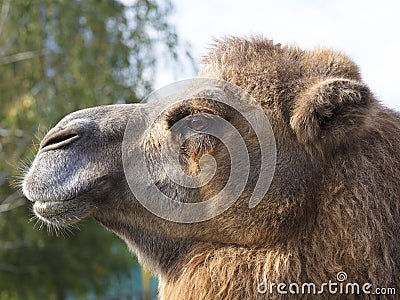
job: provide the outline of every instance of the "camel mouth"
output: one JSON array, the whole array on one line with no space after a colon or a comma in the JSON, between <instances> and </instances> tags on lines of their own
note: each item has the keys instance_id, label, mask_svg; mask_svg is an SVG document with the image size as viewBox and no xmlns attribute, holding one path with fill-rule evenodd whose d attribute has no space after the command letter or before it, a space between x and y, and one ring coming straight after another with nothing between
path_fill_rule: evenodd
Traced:
<instances>
[{"instance_id":1,"label":"camel mouth","mask_svg":"<svg viewBox=\"0 0 400 300\"><path fill-rule=\"evenodd\" d=\"M74 224L87 217L91 214L92 211L96 209L96 205L93 199L89 194L93 195L94 190L106 182L106 176L102 176L94 180L89 184L71 197L61 198L41 198L29 199L34 202L33 207L33 211L38 218L44 222L60 226Z\"/></svg>"},{"instance_id":2,"label":"camel mouth","mask_svg":"<svg viewBox=\"0 0 400 300\"><path fill-rule=\"evenodd\" d=\"M23 194L26 198L32 202L49 203L68 202L78 198L82 198L87 194L95 191L95 189L105 185L109 176L103 175L91 180L88 180L88 182L75 185L66 190L56 189L41 189L42 184L41 182L38 189L37 183L33 184L30 180L25 179L22 185Z\"/></svg>"},{"instance_id":3,"label":"camel mouth","mask_svg":"<svg viewBox=\"0 0 400 300\"><path fill-rule=\"evenodd\" d=\"M73 199L61 201L35 201L33 206L33 210L36 216L41 220L47 223L63 226L73 224L78 222L84 218L89 216L93 209L92 205L86 201L82 201L82 199L78 198L73 198Z\"/></svg>"}]
</instances>

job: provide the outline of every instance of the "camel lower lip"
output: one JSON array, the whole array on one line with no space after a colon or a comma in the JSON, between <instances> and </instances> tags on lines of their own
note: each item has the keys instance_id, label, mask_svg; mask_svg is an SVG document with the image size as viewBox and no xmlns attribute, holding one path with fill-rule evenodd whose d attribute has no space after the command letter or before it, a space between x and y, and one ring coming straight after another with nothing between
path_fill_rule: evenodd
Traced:
<instances>
[{"instance_id":1,"label":"camel lower lip","mask_svg":"<svg viewBox=\"0 0 400 300\"><path fill-rule=\"evenodd\" d=\"M37 210L52 210L61 208L68 205L70 200L66 200L64 201L36 201L34 204L34 209Z\"/></svg>"},{"instance_id":2,"label":"camel lower lip","mask_svg":"<svg viewBox=\"0 0 400 300\"><path fill-rule=\"evenodd\" d=\"M60 225L66 225L78 222L79 221L90 214L89 206L77 198L63 201L36 201L33 206L33 210L36 216L40 219L48 223Z\"/></svg>"},{"instance_id":3,"label":"camel lower lip","mask_svg":"<svg viewBox=\"0 0 400 300\"><path fill-rule=\"evenodd\" d=\"M33 209L36 215L42 216L54 216L59 215L66 212L72 208L77 206L77 205L76 201L72 200L67 200L63 201L36 201L33 206Z\"/></svg>"}]
</instances>

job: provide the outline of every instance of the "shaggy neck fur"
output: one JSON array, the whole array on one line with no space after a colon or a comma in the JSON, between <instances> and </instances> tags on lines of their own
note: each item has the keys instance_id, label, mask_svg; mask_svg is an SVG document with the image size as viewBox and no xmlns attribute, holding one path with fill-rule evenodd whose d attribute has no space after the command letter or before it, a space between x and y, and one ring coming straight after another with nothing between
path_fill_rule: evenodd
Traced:
<instances>
[{"instance_id":1,"label":"shaggy neck fur","mask_svg":"<svg viewBox=\"0 0 400 300\"><path fill-rule=\"evenodd\" d=\"M161 276L160 299L281 299L282 295L278 294L275 286L272 292L260 293L257 288L262 290L268 288L262 283L298 283L301 288L301 283L315 283L318 291L323 283L336 282L336 273L345 272L348 277L347 283L370 283L374 287L395 287L398 291L400 287L398 277L400 256L396 244L388 243L388 239L394 239L398 233L394 229L399 227L399 207L383 201L379 203L369 202L367 207L359 201L368 201L360 192L370 192L357 190L354 194L348 191L345 184L337 182L335 186L331 186L329 195L324 195L331 200L323 203L313 229L294 242L269 248L252 249L233 245L205 245L192 251L171 270L167 276ZM324 294L318 295L318 299L335 299L325 288ZM382 220L388 220L392 224L391 228L382 224ZM354 299L360 296L354 294ZM342 297L337 293L336 298Z\"/></svg>"}]
</instances>

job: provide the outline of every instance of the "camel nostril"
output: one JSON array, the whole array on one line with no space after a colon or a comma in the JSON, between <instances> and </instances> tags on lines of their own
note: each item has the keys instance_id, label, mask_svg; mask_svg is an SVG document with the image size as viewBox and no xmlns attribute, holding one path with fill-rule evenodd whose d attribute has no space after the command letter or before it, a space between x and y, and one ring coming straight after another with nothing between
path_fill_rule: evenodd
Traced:
<instances>
[{"instance_id":1,"label":"camel nostril","mask_svg":"<svg viewBox=\"0 0 400 300\"><path fill-rule=\"evenodd\" d=\"M79 138L79 136L76 132L69 129L68 130L64 130L56 132L45 137L42 141L40 145L40 150L44 150L42 151L48 150L57 149L70 143L75 140Z\"/></svg>"}]
</instances>

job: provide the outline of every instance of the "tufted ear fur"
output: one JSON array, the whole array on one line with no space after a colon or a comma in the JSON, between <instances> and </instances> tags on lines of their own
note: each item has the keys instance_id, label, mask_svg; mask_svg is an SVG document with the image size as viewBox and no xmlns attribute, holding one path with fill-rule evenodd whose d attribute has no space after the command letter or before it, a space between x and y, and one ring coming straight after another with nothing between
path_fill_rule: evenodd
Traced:
<instances>
[{"instance_id":1,"label":"tufted ear fur","mask_svg":"<svg viewBox=\"0 0 400 300\"><path fill-rule=\"evenodd\" d=\"M303 144L309 153L314 157L326 158L330 156L343 151L354 145L359 138L364 135L366 131L370 126L373 116L374 107L376 102L367 86L359 81L340 78L329 78L315 83L302 93L296 98L290 121L291 128L294 130L299 142Z\"/></svg>"}]
</instances>

